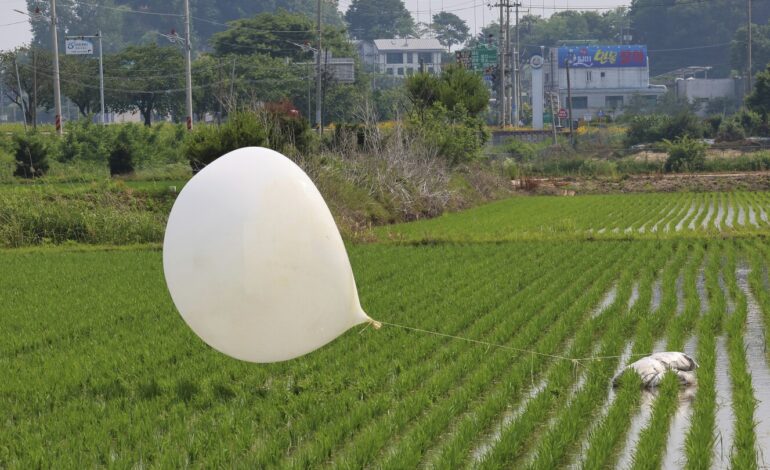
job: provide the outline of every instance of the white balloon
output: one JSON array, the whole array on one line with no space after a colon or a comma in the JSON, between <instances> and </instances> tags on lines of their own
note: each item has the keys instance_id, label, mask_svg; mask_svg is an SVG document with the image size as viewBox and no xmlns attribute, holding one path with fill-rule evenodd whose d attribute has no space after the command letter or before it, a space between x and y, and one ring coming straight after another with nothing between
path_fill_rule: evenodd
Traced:
<instances>
[{"instance_id":1,"label":"white balloon","mask_svg":"<svg viewBox=\"0 0 770 470\"><path fill-rule=\"evenodd\" d=\"M184 320L200 338L214 348L237 359L260 363L288 360L308 353L330 342L354 325L366 322L379 326L361 308L351 266L342 240L331 214L320 193L306 174L288 158L273 150L249 146L230 152L207 166L190 180L180 193L169 216L163 247L163 265L167 284L173 300Z\"/></svg>"}]
</instances>

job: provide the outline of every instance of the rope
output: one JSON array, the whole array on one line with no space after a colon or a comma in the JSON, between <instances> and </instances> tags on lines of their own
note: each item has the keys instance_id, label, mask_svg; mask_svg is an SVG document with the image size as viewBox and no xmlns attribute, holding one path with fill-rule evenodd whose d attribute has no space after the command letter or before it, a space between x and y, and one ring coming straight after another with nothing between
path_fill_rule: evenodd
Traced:
<instances>
[{"instance_id":1,"label":"rope","mask_svg":"<svg viewBox=\"0 0 770 470\"><path fill-rule=\"evenodd\" d=\"M533 360L535 355L554 359L570 361L576 366L580 366L584 362L599 360L606 360L647 356L653 353L640 353L623 355L590 356L586 357L574 358L560 355L544 353L532 350L524 349L486 341L463 337L409 326L382 321L370 320L367 324L361 331L361 333L370 326L376 329L380 329L382 325L394 327L416 332L452 339L485 346L488 348L494 348L512 351L514 352L530 354Z\"/></svg>"}]
</instances>

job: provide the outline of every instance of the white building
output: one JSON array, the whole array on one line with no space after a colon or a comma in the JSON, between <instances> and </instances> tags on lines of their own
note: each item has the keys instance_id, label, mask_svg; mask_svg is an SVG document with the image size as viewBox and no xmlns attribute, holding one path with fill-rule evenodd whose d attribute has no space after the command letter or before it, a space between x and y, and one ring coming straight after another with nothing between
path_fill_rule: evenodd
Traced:
<instances>
[{"instance_id":1,"label":"white building","mask_svg":"<svg viewBox=\"0 0 770 470\"><path fill-rule=\"evenodd\" d=\"M558 94L560 108L568 109L567 98L568 94L567 71L569 67L573 120L594 118L603 115L615 116L621 113L635 95L653 102L666 92L666 87L662 85L650 85L649 80L649 59L645 45L593 45L591 46L566 46L550 49L549 59L545 65L545 75L546 91Z\"/></svg>"},{"instance_id":2,"label":"white building","mask_svg":"<svg viewBox=\"0 0 770 470\"><path fill-rule=\"evenodd\" d=\"M685 79L677 78L674 86L676 93L678 99L684 101L697 104L696 113L702 116L707 114L706 109L709 102L715 99L721 98L732 101L736 105L742 101L744 97L745 83L742 78L727 78L719 79L697 78L691 77Z\"/></svg>"},{"instance_id":3,"label":"white building","mask_svg":"<svg viewBox=\"0 0 770 470\"><path fill-rule=\"evenodd\" d=\"M403 77L418 72L422 66L426 72L435 73L441 73L441 57L445 49L437 39L416 39L406 38L404 39L377 39L372 42L361 41L357 45L362 61L369 70L388 75Z\"/></svg>"}]
</instances>

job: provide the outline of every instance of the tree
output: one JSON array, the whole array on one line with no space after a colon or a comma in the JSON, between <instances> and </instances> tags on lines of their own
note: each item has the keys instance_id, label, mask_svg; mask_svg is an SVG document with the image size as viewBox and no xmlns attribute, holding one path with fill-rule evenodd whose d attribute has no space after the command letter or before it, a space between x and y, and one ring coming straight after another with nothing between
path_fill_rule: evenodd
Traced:
<instances>
[{"instance_id":1,"label":"tree","mask_svg":"<svg viewBox=\"0 0 770 470\"><path fill-rule=\"evenodd\" d=\"M762 71L766 64L770 63L770 25L758 25L752 24L752 74ZM747 57L748 57L747 43L748 37L746 26L742 26L736 31L730 44L730 52L731 64L734 70L739 71L739 73L744 74L748 65Z\"/></svg>"},{"instance_id":2,"label":"tree","mask_svg":"<svg viewBox=\"0 0 770 470\"><path fill-rule=\"evenodd\" d=\"M426 110L436 103L440 103L449 111L462 110L470 116L476 117L488 107L489 93L480 76L473 72L457 66L446 66L439 77L425 73L419 73L407 78L405 85L411 101L419 116L423 117Z\"/></svg>"},{"instance_id":3,"label":"tree","mask_svg":"<svg viewBox=\"0 0 770 470\"><path fill-rule=\"evenodd\" d=\"M24 109L26 122L30 124L36 122L36 111L39 106L49 111L53 106L52 63L51 55L47 51L27 46L23 46L11 51L0 52L0 70L2 78L4 95L21 109ZM18 85L19 80L22 84L20 93ZM18 65L18 82L16 71Z\"/></svg>"},{"instance_id":4,"label":"tree","mask_svg":"<svg viewBox=\"0 0 770 470\"><path fill-rule=\"evenodd\" d=\"M100 111L100 99L99 68L98 59L88 56L60 55L60 81L62 94L70 99L78 108L81 115L85 117L92 113Z\"/></svg>"},{"instance_id":5,"label":"tree","mask_svg":"<svg viewBox=\"0 0 770 470\"><path fill-rule=\"evenodd\" d=\"M466 23L455 14L446 12L441 12L433 16L432 28L435 33L437 40L449 50L454 44L461 44L468 40L469 36L469 29Z\"/></svg>"},{"instance_id":6,"label":"tree","mask_svg":"<svg viewBox=\"0 0 770 470\"><path fill-rule=\"evenodd\" d=\"M770 114L770 63L764 71L757 74L753 84L753 90L746 99L746 103L749 109L757 113L762 117L762 121L766 123L768 122L768 114Z\"/></svg>"},{"instance_id":7,"label":"tree","mask_svg":"<svg viewBox=\"0 0 770 470\"><path fill-rule=\"evenodd\" d=\"M211 42L215 55L221 56L231 54L242 55L261 54L298 60L312 60L313 54L299 46L306 44L315 47L317 39L317 32L315 23L305 15L280 11L274 14L263 13L247 19L241 19L230 22L227 30L212 35ZM330 49L335 56L353 54L353 50L346 38L343 29L328 25L323 28L324 49Z\"/></svg>"},{"instance_id":8,"label":"tree","mask_svg":"<svg viewBox=\"0 0 770 470\"><path fill-rule=\"evenodd\" d=\"M90 2L71 2L57 9L60 39L62 48L65 35L92 34L101 29L104 34L105 51L116 52L129 45L165 41L158 33L168 34L171 30L184 31L184 23L181 15L184 11L183 0L101 0ZM260 13L271 13L282 10L303 15L315 22L317 0L229 0L225 2L216 0L190 0L191 15L195 17L191 32L194 51L205 49L211 37L222 30L221 24L243 18L248 18ZM339 28L344 25L336 0L322 0L322 11L323 23ZM34 44L50 49L50 23L45 21L32 21ZM27 0L28 11L33 12L38 6L43 14L47 16L49 1Z\"/></svg>"},{"instance_id":9,"label":"tree","mask_svg":"<svg viewBox=\"0 0 770 470\"><path fill-rule=\"evenodd\" d=\"M345 19L349 26L349 34L359 40L385 39L399 37L407 37L414 34L414 21L402 0L353 0L345 14Z\"/></svg>"},{"instance_id":10,"label":"tree","mask_svg":"<svg viewBox=\"0 0 770 470\"><path fill-rule=\"evenodd\" d=\"M119 53L109 57L105 64L113 73L115 77L105 81L105 89L109 91L109 107L118 112L138 111L142 115L145 126L151 125L152 113L169 114L181 109L184 96L184 61L180 50L175 47L160 47L155 44L139 46L130 46Z\"/></svg>"}]
</instances>

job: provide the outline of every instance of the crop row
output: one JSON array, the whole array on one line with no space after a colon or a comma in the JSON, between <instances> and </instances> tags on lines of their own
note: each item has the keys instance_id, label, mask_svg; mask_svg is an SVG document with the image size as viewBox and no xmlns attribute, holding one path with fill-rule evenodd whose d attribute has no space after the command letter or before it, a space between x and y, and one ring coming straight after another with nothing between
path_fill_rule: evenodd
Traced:
<instances>
[{"instance_id":1,"label":"crop row","mask_svg":"<svg viewBox=\"0 0 770 470\"><path fill-rule=\"evenodd\" d=\"M722 233L750 234L770 232L770 194L761 192L732 192L728 193L695 193L604 195L565 197L544 196L508 199L460 213L414 223L383 227L376 230L383 240L453 240L457 241L518 240L553 238L672 238L680 236L711 236Z\"/></svg>"}]
</instances>

